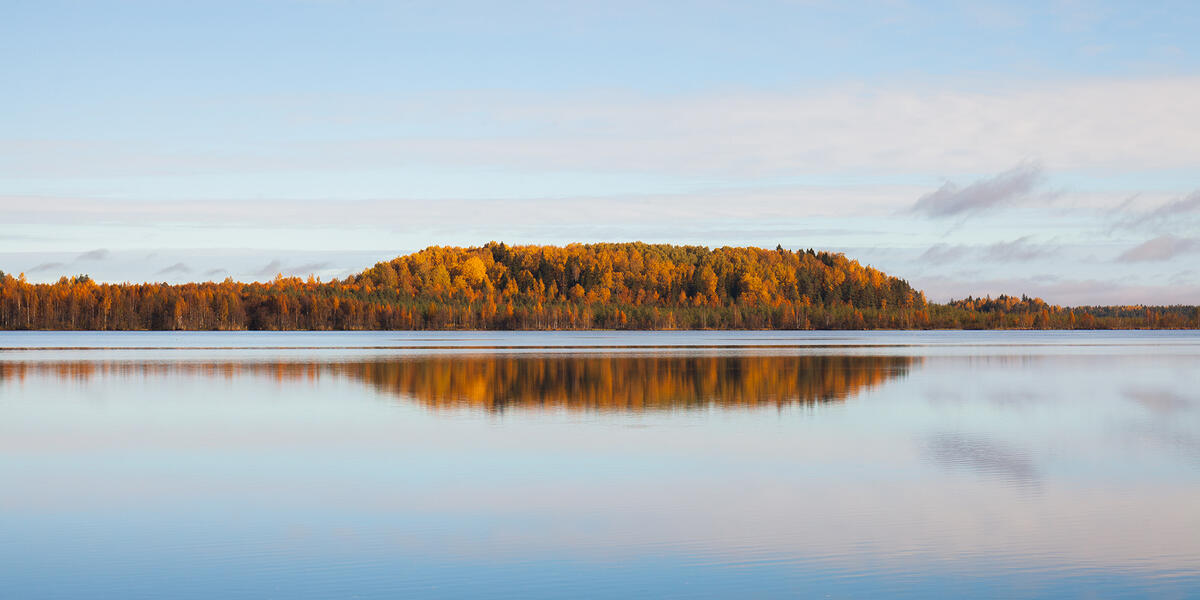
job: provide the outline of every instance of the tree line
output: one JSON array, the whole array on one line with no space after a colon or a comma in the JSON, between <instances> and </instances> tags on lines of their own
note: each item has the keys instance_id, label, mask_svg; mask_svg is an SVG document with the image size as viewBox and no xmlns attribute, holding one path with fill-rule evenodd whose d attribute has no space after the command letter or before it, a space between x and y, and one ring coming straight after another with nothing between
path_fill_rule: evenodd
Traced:
<instances>
[{"instance_id":1,"label":"tree line","mask_svg":"<svg viewBox=\"0 0 1200 600\"><path fill-rule=\"evenodd\" d=\"M496 241L480 247L433 247L377 264L361 273L329 281L278 276L267 282L140 283L100 284L85 275L61 278L57 283L37 284L0 272L0 329L129 330L676 329L1161 328L1200 328L1200 308L1187 306L1059 307L1028 297L970 298L942 304L931 303L906 282L836 253L741 247L716 248L635 243L510 246Z\"/></svg>"}]
</instances>

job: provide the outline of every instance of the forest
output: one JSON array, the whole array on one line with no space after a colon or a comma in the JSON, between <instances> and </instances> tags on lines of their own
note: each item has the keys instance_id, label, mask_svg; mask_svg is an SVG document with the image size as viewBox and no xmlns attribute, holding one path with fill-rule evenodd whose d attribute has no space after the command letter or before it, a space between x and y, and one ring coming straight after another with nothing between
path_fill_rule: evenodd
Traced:
<instances>
[{"instance_id":1,"label":"forest","mask_svg":"<svg viewBox=\"0 0 1200 600\"><path fill-rule=\"evenodd\" d=\"M514 246L494 242L478 247L433 247L387 261L340 280L277 276L269 282L137 283L99 283L84 275L62 278L56 283L36 283L0 271L0 330L374 330L799 329L1035 329L1200 328L1200 306L1058 306L1030 297L967 298L942 304L929 302L905 281L835 253L807 250L659 245L628 243Z\"/></svg>"}]
</instances>

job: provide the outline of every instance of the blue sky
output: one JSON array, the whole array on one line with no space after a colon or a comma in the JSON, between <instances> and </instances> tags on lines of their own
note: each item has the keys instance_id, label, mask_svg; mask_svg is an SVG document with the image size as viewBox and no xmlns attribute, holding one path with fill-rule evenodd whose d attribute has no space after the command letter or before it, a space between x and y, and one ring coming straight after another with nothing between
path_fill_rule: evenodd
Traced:
<instances>
[{"instance_id":1,"label":"blue sky","mask_svg":"<svg viewBox=\"0 0 1200 600\"><path fill-rule=\"evenodd\" d=\"M911 281L935 298L1023 292L1066 303L1200 303L1200 90L1200 10L1191 3L758 2L632 3L459 3L329 2L7 2L0 25L0 173L0 269L43 281L85 271L102 280L264 279L278 272L336 277L427 245L637 240L710 245L813 247L840 251Z\"/></svg>"}]
</instances>

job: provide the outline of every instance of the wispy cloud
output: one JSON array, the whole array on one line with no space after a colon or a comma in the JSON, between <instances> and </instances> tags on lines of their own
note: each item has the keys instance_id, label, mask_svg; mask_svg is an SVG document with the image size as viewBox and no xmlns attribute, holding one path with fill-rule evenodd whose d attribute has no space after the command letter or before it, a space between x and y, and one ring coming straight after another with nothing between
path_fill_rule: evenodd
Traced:
<instances>
[{"instance_id":1,"label":"wispy cloud","mask_svg":"<svg viewBox=\"0 0 1200 600\"><path fill-rule=\"evenodd\" d=\"M261 268L252 273L259 277L271 277L278 274L297 276L308 275L330 267L334 265L328 261L304 263L297 265L287 266L281 259L273 259Z\"/></svg>"},{"instance_id":2,"label":"wispy cloud","mask_svg":"<svg viewBox=\"0 0 1200 600\"><path fill-rule=\"evenodd\" d=\"M1180 218L1190 225L1193 221L1193 217L1200 217L1200 189L1175 200L1170 201L1144 212L1129 214L1125 212L1130 202L1123 205L1118 211L1122 216L1113 223L1112 229L1142 229L1156 231L1172 228L1180 224Z\"/></svg>"},{"instance_id":3,"label":"wispy cloud","mask_svg":"<svg viewBox=\"0 0 1200 600\"><path fill-rule=\"evenodd\" d=\"M1032 243L1033 236L1029 235L1010 241L1002 241L987 245L972 245L939 243L928 248L916 259L921 263L938 265L951 263L970 257L975 257L993 263L1027 262L1049 256L1060 250L1060 246Z\"/></svg>"},{"instance_id":4,"label":"wispy cloud","mask_svg":"<svg viewBox=\"0 0 1200 600\"><path fill-rule=\"evenodd\" d=\"M295 98L288 107L322 120L345 122L374 133L355 139L300 143L290 139L258 140L213 153L207 148L174 149L166 144L132 144L127 140L96 142L49 140L4 140L17 156L0 167L0 173L34 177L185 176L219 173L341 172L349 184L355 169L391 168L398 164L481 165L550 171L703 174L729 176L841 171L878 172L890 170L953 173L997 171L1031 152L1057 169L1187 169L1196 167L1196 130L1200 128L1200 76L1130 80L1078 80L983 89L952 86L833 86L797 92L713 92L654 96L624 93L535 93L489 92L378 97L366 103L349 97ZM466 112L480 125L464 136L461 117ZM418 125L435 133L419 138L409 133ZM287 195L256 185L256 193Z\"/></svg>"},{"instance_id":5,"label":"wispy cloud","mask_svg":"<svg viewBox=\"0 0 1200 600\"><path fill-rule=\"evenodd\" d=\"M1186 269L1175 273L1170 277L1169 282L1175 285L1181 285L1194 284L1200 282L1200 272L1196 269Z\"/></svg>"},{"instance_id":6,"label":"wispy cloud","mask_svg":"<svg viewBox=\"0 0 1200 600\"><path fill-rule=\"evenodd\" d=\"M1035 244L1030 242L1032 236L1025 236L1008 242L998 242L986 247L984 254L986 260L998 262L1026 262L1050 256L1061 250L1056 245Z\"/></svg>"},{"instance_id":7,"label":"wispy cloud","mask_svg":"<svg viewBox=\"0 0 1200 600\"><path fill-rule=\"evenodd\" d=\"M921 254L918 258L918 262L928 264L945 264L957 261L965 257L971 253L972 249L965 245L955 245L940 243L930 247Z\"/></svg>"},{"instance_id":8,"label":"wispy cloud","mask_svg":"<svg viewBox=\"0 0 1200 600\"><path fill-rule=\"evenodd\" d=\"M181 262L177 262L156 272L155 275L162 275L178 273L181 274L192 273L192 268L186 264Z\"/></svg>"},{"instance_id":9,"label":"wispy cloud","mask_svg":"<svg viewBox=\"0 0 1200 600\"><path fill-rule=\"evenodd\" d=\"M0 212L15 223L85 225L102 219L107 224L134 225L186 223L229 230L247 227L366 227L387 225L398 229L440 227L452 228L530 225L524 214L538 214L537 223L564 226L625 225L661 221L701 223L710 228L713 221L727 225L731 220L770 219L839 215L850 207L862 214L885 214L894 210L895 198L918 194L922 188L910 185L861 185L846 187L796 185L701 188L684 192L563 195L543 195L532 199L504 195L481 198L429 197L389 197L339 200L286 197L245 199L200 197L177 201L129 200L80 196L29 196L0 194ZM364 222L365 213L375 217Z\"/></svg>"},{"instance_id":10,"label":"wispy cloud","mask_svg":"<svg viewBox=\"0 0 1200 600\"><path fill-rule=\"evenodd\" d=\"M76 257L75 261L98 261L107 259L111 255L110 251L104 248L94 249L80 254Z\"/></svg>"},{"instance_id":11,"label":"wispy cloud","mask_svg":"<svg viewBox=\"0 0 1200 600\"><path fill-rule=\"evenodd\" d=\"M288 274L297 275L308 275L327 268L331 266L331 263L327 262L314 262L312 263L307 263L287 268L286 270Z\"/></svg>"},{"instance_id":12,"label":"wispy cloud","mask_svg":"<svg viewBox=\"0 0 1200 600\"><path fill-rule=\"evenodd\" d=\"M262 277L269 277L281 273L283 264L281 260L277 259L273 259L261 268L254 272L254 275Z\"/></svg>"},{"instance_id":13,"label":"wispy cloud","mask_svg":"<svg viewBox=\"0 0 1200 600\"><path fill-rule=\"evenodd\" d=\"M1117 257L1117 262L1137 262L1164 261L1189 253L1200 251L1200 239L1194 238L1182 238L1169 234L1165 234L1149 240L1124 252Z\"/></svg>"},{"instance_id":14,"label":"wispy cloud","mask_svg":"<svg viewBox=\"0 0 1200 600\"><path fill-rule=\"evenodd\" d=\"M1012 205L1029 197L1034 190L1045 181L1045 176L1040 164L1028 161L990 178L980 180L963 187L949 181L935 191L920 197L910 210L915 213L931 217L941 217L964 216Z\"/></svg>"},{"instance_id":15,"label":"wispy cloud","mask_svg":"<svg viewBox=\"0 0 1200 600\"><path fill-rule=\"evenodd\" d=\"M66 266L66 263L58 262L43 262L27 270L30 273L37 273L61 268Z\"/></svg>"}]
</instances>

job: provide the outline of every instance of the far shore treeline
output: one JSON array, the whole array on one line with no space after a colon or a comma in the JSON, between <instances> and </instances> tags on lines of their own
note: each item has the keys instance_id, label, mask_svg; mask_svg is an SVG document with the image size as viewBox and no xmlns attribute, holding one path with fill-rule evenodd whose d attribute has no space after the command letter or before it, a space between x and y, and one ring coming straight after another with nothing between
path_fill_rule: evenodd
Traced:
<instances>
[{"instance_id":1,"label":"far shore treeline","mask_svg":"<svg viewBox=\"0 0 1200 600\"><path fill-rule=\"evenodd\" d=\"M0 329L99 330L309 330L436 329L850 329L1009 328L1059 329L1200 327L1200 308L1192 306L1052 306L1037 298L1003 296L932 303L905 281L835 253L739 247L710 248L637 243L510 246L493 242L479 248L433 247L383 263L344 279L325 281L278 276L269 282L100 284L83 275L48 284L29 284L23 276L0 273Z\"/></svg>"}]
</instances>

